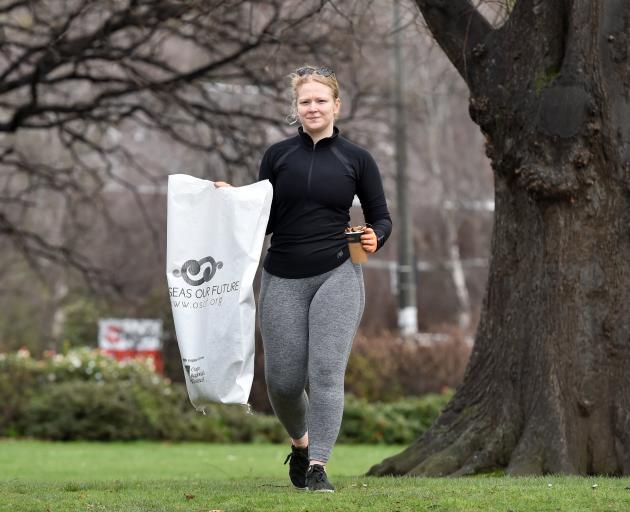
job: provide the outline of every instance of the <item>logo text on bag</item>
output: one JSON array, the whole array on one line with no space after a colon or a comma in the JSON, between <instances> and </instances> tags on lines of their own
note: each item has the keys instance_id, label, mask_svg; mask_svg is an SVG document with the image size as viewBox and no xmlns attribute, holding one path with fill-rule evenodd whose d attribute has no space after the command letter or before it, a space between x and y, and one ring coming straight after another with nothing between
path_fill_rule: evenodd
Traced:
<instances>
[{"instance_id":1,"label":"logo text on bag","mask_svg":"<svg viewBox=\"0 0 630 512\"><path fill-rule=\"evenodd\" d=\"M210 256L207 256L199 260L192 259L185 262L180 269L175 269L170 273L176 278L182 278L189 286L184 285L178 286L169 286L169 294L172 300L172 308L177 309L201 309L212 306L221 307L225 297L232 294L239 295L240 291L240 281L227 282L201 286L212 280L218 269L223 269L223 263Z\"/></svg>"},{"instance_id":2,"label":"logo text on bag","mask_svg":"<svg viewBox=\"0 0 630 512\"><path fill-rule=\"evenodd\" d=\"M185 282L193 286L199 286L211 280L215 274L217 270L223 268L223 262L217 262L211 256L207 256L198 261L193 259L192 259L185 262L180 269L173 270L173 275L176 277L182 277ZM208 265L204 270L202 276L197 279L193 279L193 276L196 276L200 273L202 266L207 263Z\"/></svg>"}]
</instances>

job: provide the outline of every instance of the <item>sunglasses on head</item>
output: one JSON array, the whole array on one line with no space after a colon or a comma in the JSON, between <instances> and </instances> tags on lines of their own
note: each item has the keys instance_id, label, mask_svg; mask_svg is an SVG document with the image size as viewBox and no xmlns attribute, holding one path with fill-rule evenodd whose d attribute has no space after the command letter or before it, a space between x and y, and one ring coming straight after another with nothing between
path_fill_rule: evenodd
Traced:
<instances>
[{"instance_id":1,"label":"sunglasses on head","mask_svg":"<svg viewBox=\"0 0 630 512\"><path fill-rule=\"evenodd\" d=\"M303 76L313 74L317 74L326 77L333 75L334 73L333 69L326 67L322 67L316 68L308 66L309 67L301 67L296 70L296 74L299 76Z\"/></svg>"}]
</instances>

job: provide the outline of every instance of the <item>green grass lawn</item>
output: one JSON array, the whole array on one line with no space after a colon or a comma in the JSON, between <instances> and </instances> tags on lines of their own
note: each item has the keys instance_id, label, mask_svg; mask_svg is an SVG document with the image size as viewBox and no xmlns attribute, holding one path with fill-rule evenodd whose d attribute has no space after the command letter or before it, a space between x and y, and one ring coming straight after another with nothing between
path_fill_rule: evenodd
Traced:
<instances>
[{"instance_id":1,"label":"green grass lawn","mask_svg":"<svg viewBox=\"0 0 630 512\"><path fill-rule=\"evenodd\" d=\"M553 511L630 511L630 479L559 477L522 478L488 477L448 479L404 478L366 478L361 475L373 464L401 449L393 446L337 446L328 467L329 476L338 489L335 494L306 493L293 490L288 481L287 468L283 463L289 447L276 445L246 445L142 443L51 443L31 441L0 441L0 511L38 511L45 512L86 511L255 511L412 511L444 512L449 511Z\"/></svg>"}]
</instances>

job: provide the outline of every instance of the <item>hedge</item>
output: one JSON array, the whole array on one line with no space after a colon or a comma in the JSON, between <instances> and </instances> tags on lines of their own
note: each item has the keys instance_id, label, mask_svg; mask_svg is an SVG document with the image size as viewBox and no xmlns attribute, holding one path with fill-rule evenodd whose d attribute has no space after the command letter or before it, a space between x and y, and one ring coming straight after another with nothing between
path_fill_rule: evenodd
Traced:
<instances>
[{"instance_id":1,"label":"hedge","mask_svg":"<svg viewBox=\"0 0 630 512\"><path fill-rule=\"evenodd\" d=\"M258 413L248 414L244 407L217 404L208 407L205 415L196 412L189 403L184 386L170 381L154 372L149 362L137 361L119 362L92 349L77 349L64 354L48 355L40 360L33 359L27 351L0 355L0 437L28 437L55 440L158 440L224 442L286 442L287 435L275 417ZM408 399L391 403L370 403L347 394L339 443L410 443L427 429L447 402L449 393Z\"/></svg>"}]
</instances>

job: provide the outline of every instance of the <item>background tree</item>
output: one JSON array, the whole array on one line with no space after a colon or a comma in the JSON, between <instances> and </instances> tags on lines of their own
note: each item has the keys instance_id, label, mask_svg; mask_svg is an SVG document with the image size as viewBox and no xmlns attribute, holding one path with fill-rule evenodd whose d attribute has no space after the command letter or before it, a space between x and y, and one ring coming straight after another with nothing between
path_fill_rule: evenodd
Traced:
<instances>
[{"instance_id":1,"label":"background tree","mask_svg":"<svg viewBox=\"0 0 630 512\"><path fill-rule=\"evenodd\" d=\"M157 251L157 232L141 194L164 178L163 168L187 165L200 153L205 153L204 162L214 175L245 181L257 166L259 150L266 142L266 130L260 130L261 123L278 124L280 120L258 106L247 103L247 94L273 98L280 92L274 64L285 56L296 29L321 9L325 1L287 2L271 0L255 3L241 0L221 1L143 0L93 2L88 0L40 1L5 1L0 4L0 134L3 144L0 153L2 207L0 211L0 236L30 262L32 268L39 268L44 260L80 270L90 283L108 277L107 285L122 286L116 275L103 275L86 249L85 228L99 219L117 227L121 238L130 232L122 227L108 202L108 192L125 190L134 196L138 216L144 217L146 227L154 233L154 247ZM155 162L145 149L151 142L168 144L172 151L167 161ZM300 41L303 50L317 44L313 38ZM235 93L245 92L246 102L235 101Z\"/></svg>"},{"instance_id":2,"label":"background tree","mask_svg":"<svg viewBox=\"0 0 630 512\"><path fill-rule=\"evenodd\" d=\"M494 28L469 0L416 0L433 35L470 89L470 115L484 133L494 172L496 210L486 297L471 359L462 385L431 430L403 452L373 467L369 474L463 475L505 468L509 474L565 473L630 475L630 319L626 311L630 298L630 202L630 105L627 92L630 84L630 3L620 0L602 2L517 0L505 24Z\"/></svg>"}]
</instances>

